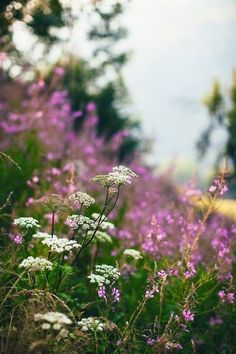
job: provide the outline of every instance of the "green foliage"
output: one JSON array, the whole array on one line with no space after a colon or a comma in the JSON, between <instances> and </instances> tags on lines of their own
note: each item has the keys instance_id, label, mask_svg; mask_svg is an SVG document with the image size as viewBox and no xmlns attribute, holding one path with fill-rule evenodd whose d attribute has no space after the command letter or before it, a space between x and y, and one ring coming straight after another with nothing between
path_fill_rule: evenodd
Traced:
<instances>
[{"instance_id":1,"label":"green foliage","mask_svg":"<svg viewBox=\"0 0 236 354\"><path fill-rule=\"evenodd\" d=\"M211 143L211 138L212 134L217 127L222 127L227 133L227 140L223 151L220 152L220 154L226 157L229 161L233 168L233 175L236 176L236 110L236 73L234 72L233 74L229 97L225 96L222 92L219 82L213 83L212 91L209 96L207 96L204 102L210 116L209 124L206 130L202 134L197 144L197 146L200 156L204 156L209 148Z\"/></svg>"},{"instance_id":2,"label":"green foliage","mask_svg":"<svg viewBox=\"0 0 236 354\"><path fill-rule=\"evenodd\" d=\"M13 207L16 200L19 204L23 204L31 192L29 188L27 188L27 180L31 178L34 170L38 168L43 161L42 156L42 149L41 145L38 140L37 135L32 132L26 136L24 145L18 144L14 144L7 150L7 154L9 157L7 164L5 159L0 159L1 177L1 186L5 186L1 190L0 201L0 205L4 204L8 197L11 192L11 202L5 210L5 213L8 213Z\"/></svg>"},{"instance_id":3,"label":"green foliage","mask_svg":"<svg viewBox=\"0 0 236 354\"><path fill-rule=\"evenodd\" d=\"M63 9L60 0L51 0L45 1L43 0L32 3L32 1L28 0L15 1L9 0L2 0L0 6L0 19L1 25L0 32L0 36L3 40L4 50L8 51L12 51L14 48L12 41L12 31L11 26L16 21L20 21L24 23L26 27L30 28L33 34L48 44L55 42L58 38L51 34L50 30L52 27L59 28L65 26L68 22L71 15L68 7L67 11ZM64 15L66 11L67 16Z\"/></svg>"}]
</instances>

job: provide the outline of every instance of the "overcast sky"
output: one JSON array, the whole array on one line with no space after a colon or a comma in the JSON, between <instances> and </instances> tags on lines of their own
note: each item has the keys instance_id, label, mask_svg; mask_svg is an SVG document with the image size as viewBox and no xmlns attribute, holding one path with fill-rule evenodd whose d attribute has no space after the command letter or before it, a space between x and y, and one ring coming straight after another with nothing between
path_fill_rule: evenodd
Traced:
<instances>
[{"instance_id":1,"label":"overcast sky","mask_svg":"<svg viewBox=\"0 0 236 354\"><path fill-rule=\"evenodd\" d=\"M201 104L201 100L205 94L209 92L212 80L217 78L226 86L230 84L232 69L236 64L236 0L132 0L125 17L125 22L129 30L128 46L133 52L132 58L125 70L125 77L133 99L132 111L140 115L145 133L154 138L155 146L152 156L154 160L165 164L177 157L183 160L192 161L195 157L195 143L200 133L207 124L207 113ZM214 140L214 152L223 144L224 136L218 133Z\"/></svg>"}]
</instances>

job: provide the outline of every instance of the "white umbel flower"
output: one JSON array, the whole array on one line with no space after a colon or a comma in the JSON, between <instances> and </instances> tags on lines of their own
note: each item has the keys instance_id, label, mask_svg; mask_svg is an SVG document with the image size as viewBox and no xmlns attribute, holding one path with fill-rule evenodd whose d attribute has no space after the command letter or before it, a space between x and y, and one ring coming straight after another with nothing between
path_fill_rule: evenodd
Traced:
<instances>
[{"instance_id":1,"label":"white umbel flower","mask_svg":"<svg viewBox=\"0 0 236 354\"><path fill-rule=\"evenodd\" d=\"M135 178L138 177L133 171L128 168L124 166L118 166L113 168L111 172L106 175L98 175L91 179L93 181L91 182L99 183L104 186L107 187L118 185L118 186L123 185L129 184L131 183L131 179L135 177Z\"/></svg>"},{"instance_id":2,"label":"white umbel flower","mask_svg":"<svg viewBox=\"0 0 236 354\"><path fill-rule=\"evenodd\" d=\"M115 172L110 172L108 175L107 180L110 185L123 185L130 184L131 182L131 177L127 175L121 174L123 173Z\"/></svg>"},{"instance_id":3,"label":"white umbel flower","mask_svg":"<svg viewBox=\"0 0 236 354\"><path fill-rule=\"evenodd\" d=\"M92 273L88 278L90 279L90 283L97 283L99 286L104 285L108 285L114 282L119 279L120 275L118 268L108 265L102 264L104 265L97 265L95 266L95 270L97 274Z\"/></svg>"},{"instance_id":4,"label":"white umbel flower","mask_svg":"<svg viewBox=\"0 0 236 354\"><path fill-rule=\"evenodd\" d=\"M83 192L77 191L79 192L76 192L71 195L70 195L69 199L76 204L83 204L83 206L88 207L93 204L95 203L95 199L88 194Z\"/></svg>"},{"instance_id":5,"label":"white umbel flower","mask_svg":"<svg viewBox=\"0 0 236 354\"><path fill-rule=\"evenodd\" d=\"M52 270L52 268L53 264L49 261L43 258L37 257L35 258L31 256L29 256L29 257L25 259L19 264L19 268L25 268L29 271L32 272L46 270Z\"/></svg>"},{"instance_id":6,"label":"white umbel flower","mask_svg":"<svg viewBox=\"0 0 236 354\"><path fill-rule=\"evenodd\" d=\"M19 217L21 218L14 219L14 220L13 224L19 226L23 228L29 229L36 228L40 228L41 226L39 224L38 220L31 217Z\"/></svg>"},{"instance_id":7,"label":"white umbel flower","mask_svg":"<svg viewBox=\"0 0 236 354\"><path fill-rule=\"evenodd\" d=\"M50 238L51 236L51 235L45 232L38 232L36 233L31 237L41 239Z\"/></svg>"},{"instance_id":8,"label":"white umbel flower","mask_svg":"<svg viewBox=\"0 0 236 354\"><path fill-rule=\"evenodd\" d=\"M125 249L123 253L128 256L130 256L136 260L142 259L143 258L140 252L134 249Z\"/></svg>"},{"instance_id":9,"label":"white umbel flower","mask_svg":"<svg viewBox=\"0 0 236 354\"><path fill-rule=\"evenodd\" d=\"M53 237L48 237L43 239L42 242L45 245L49 247L52 252L61 253L66 251L70 251L74 248L79 248L82 246L79 244L74 240L69 240L66 238L59 238L55 235L51 236Z\"/></svg>"},{"instance_id":10,"label":"white umbel flower","mask_svg":"<svg viewBox=\"0 0 236 354\"><path fill-rule=\"evenodd\" d=\"M44 314L39 313L34 315L34 320L37 321L46 321L50 323L55 323L63 325L71 324L72 322L65 314L58 312L48 312Z\"/></svg>"},{"instance_id":11,"label":"white umbel flower","mask_svg":"<svg viewBox=\"0 0 236 354\"><path fill-rule=\"evenodd\" d=\"M78 324L81 330L85 332L91 331L92 332L100 332L104 331L105 327L105 324L99 319L95 317L87 317L89 318L84 318L80 320L82 321L78 321Z\"/></svg>"},{"instance_id":12,"label":"white umbel flower","mask_svg":"<svg viewBox=\"0 0 236 354\"><path fill-rule=\"evenodd\" d=\"M106 232L98 230L95 235L94 240L93 238L93 242L108 243L113 243L113 241L110 235L109 236ZM92 232L90 232L89 231L88 236L92 236Z\"/></svg>"},{"instance_id":13,"label":"white umbel flower","mask_svg":"<svg viewBox=\"0 0 236 354\"><path fill-rule=\"evenodd\" d=\"M65 337L67 336L69 332L68 331L65 327L67 326L65 325L69 325L73 322L64 314L59 312L48 312L44 314L39 313L34 315L34 320L38 322L38 321L42 321L45 323L42 323L41 328L45 330L47 330L52 329L56 331L60 331L58 335L60 337Z\"/></svg>"},{"instance_id":14,"label":"white umbel flower","mask_svg":"<svg viewBox=\"0 0 236 354\"><path fill-rule=\"evenodd\" d=\"M88 217L81 215L72 215L67 217L66 223L71 229L75 230L79 228L80 227L84 230L94 229L95 227L94 221L92 220Z\"/></svg>"},{"instance_id":15,"label":"white umbel flower","mask_svg":"<svg viewBox=\"0 0 236 354\"><path fill-rule=\"evenodd\" d=\"M130 169L122 165L121 165L117 167L115 167L113 168L113 172L117 172L121 174L136 178L139 176Z\"/></svg>"}]
</instances>

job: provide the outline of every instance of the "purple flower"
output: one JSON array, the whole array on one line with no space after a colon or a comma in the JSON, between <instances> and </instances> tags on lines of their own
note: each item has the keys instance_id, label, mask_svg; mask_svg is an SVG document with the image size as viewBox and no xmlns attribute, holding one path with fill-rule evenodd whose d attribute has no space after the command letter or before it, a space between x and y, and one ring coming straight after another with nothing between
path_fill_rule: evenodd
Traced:
<instances>
[{"instance_id":1,"label":"purple flower","mask_svg":"<svg viewBox=\"0 0 236 354\"><path fill-rule=\"evenodd\" d=\"M62 67L58 66L54 68L54 73L59 76L63 76L65 72L65 69Z\"/></svg>"},{"instance_id":2,"label":"purple flower","mask_svg":"<svg viewBox=\"0 0 236 354\"><path fill-rule=\"evenodd\" d=\"M220 290L222 291L219 291L218 295L220 298L223 304L224 303L233 304L235 299L235 294L231 292L226 293L224 290Z\"/></svg>"},{"instance_id":3,"label":"purple flower","mask_svg":"<svg viewBox=\"0 0 236 354\"><path fill-rule=\"evenodd\" d=\"M159 290L157 286L153 286L153 288L149 290L147 290L145 294L145 298L150 299L154 297L154 294L159 292Z\"/></svg>"},{"instance_id":4,"label":"purple flower","mask_svg":"<svg viewBox=\"0 0 236 354\"><path fill-rule=\"evenodd\" d=\"M188 267L186 272L184 272L184 275L186 279L192 278L196 273L196 270L192 262L188 262L187 268Z\"/></svg>"},{"instance_id":5,"label":"purple flower","mask_svg":"<svg viewBox=\"0 0 236 354\"><path fill-rule=\"evenodd\" d=\"M106 302L107 302L106 291L105 286L100 286L98 290L98 295L99 297L104 299L105 301Z\"/></svg>"},{"instance_id":6,"label":"purple flower","mask_svg":"<svg viewBox=\"0 0 236 354\"><path fill-rule=\"evenodd\" d=\"M220 290L222 291L219 291L218 295L220 298L222 302L226 302L225 301L226 294L224 290Z\"/></svg>"},{"instance_id":7,"label":"purple flower","mask_svg":"<svg viewBox=\"0 0 236 354\"><path fill-rule=\"evenodd\" d=\"M120 292L117 288L113 287L115 288L112 288L112 295L114 299L114 302L119 302L120 300Z\"/></svg>"},{"instance_id":8,"label":"purple flower","mask_svg":"<svg viewBox=\"0 0 236 354\"><path fill-rule=\"evenodd\" d=\"M23 237L20 235L16 235L14 239L12 240L17 244L22 244L23 240Z\"/></svg>"},{"instance_id":9,"label":"purple flower","mask_svg":"<svg viewBox=\"0 0 236 354\"><path fill-rule=\"evenodd\" d=\"M233 304L235 299L235 297L234 293L229 292L227 295L227 301L229 304Z\"/></svg>"},{"instance_id":10,"label":"purple flower","mask_svg":"<svg viewBox=\"0 0 236 354\"><path fill-rule=\"evenodd\" d=\"M219 317L211 317L209 322L211 326L218 325L222 324L223 322L223 320Z\"/></svg>"},{"instance_id":11,"label":"purple flower","mask_svg":"<svg viewBox=\"0 0 236 354\"><path fill-rule=\"evenodd\" d=\"M210 185L209 191L210 193L214 193L217 189L217 187L213 185L211 187Z\"/></svg>"},{"instance_id":12,"label":"purple flower","mask_svg":"<svg viewBox=\"0 0 236 354\"><path fill-rule=\"evenodd\" d=\"M194 321L194 315L190 310L186 309L184 309L182 313L184 317L185 321Z\"/></svg>"},{"instance_id":13,"label":"purple flower","mask_svg":"<svg viewBox=\"0 0 236 354\"><path fill-rule=\"evenodd\" d=\"M167 273L163 270L161 270L157 272L157 275L163 279L165 279L167 277Z\"/></svg>"},{"instance_id":14,"label":"purple flower","mask_svg":"<svg viewBox=\"0 0 236 354\"><path fill-rule=\"evenodd\" d=\"M148 336L146 342L148 346L153 346L155 342L155 340L150 336Z\"/></svg>"},{"instance_id":15,"label":"purple flower","mask_svg":"<svg viewBox=\"0 0 236 354\"><path fill-rule=\"evenodd\" d=\"M89 102L86 107L87 112L89 112L90 113L95 111L96 109L96 104L93 102Z\"/></svg>"}]
</instances>

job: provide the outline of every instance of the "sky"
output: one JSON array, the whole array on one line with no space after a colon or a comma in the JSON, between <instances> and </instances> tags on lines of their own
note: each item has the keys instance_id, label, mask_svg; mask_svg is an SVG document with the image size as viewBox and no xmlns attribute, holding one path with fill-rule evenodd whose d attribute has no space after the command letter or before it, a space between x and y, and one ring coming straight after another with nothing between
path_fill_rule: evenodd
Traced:
<instances>
[{"instance_id":1,"label":"sky","mask_svg":"<svg viewBox=\"0 0 236 354\"><path fill-rule=\"evenodd\" d=\"M217 152L221 150L226 139L224 132L218 131L213 137L212 149L202 164L196 163L196 143L201 133L207 126L209 117L206 110L201 101L210 90L214 79L220 80L226 95L230 86L232 70L236 65L236 0L131 0L122 19L122 23L129 30L129 35L123 44L126 49L132 52L131 58L124 70L124 77L130 93L131 103L128 109L131 115L140 119L143 132L145 136L152 139L154 144L149 159L153 163L165 166L174 161L188 170L195 169L208 170L213 163ZM66 46L77 54L90 58L91 53L91 46L85 38L88 25L79 18L79 26L74 26ZM23 48L29 50L32 56L30 36L25 33L23 34L18 27L15 33L16 43ZM74 5L79 6L75 0Z\"/></svg>"},{"instance_id":2,"label":"sky","mask_svg":"<svg viewBox=\"0 0 236 354\"><path fill-rule=\"evenodd\" d=\"M145 134L152 137L154 142L154 147L151 157L153 161L164 165L177 159L185 163L194 165L196 160L196 153L195 144L201 132L207 126L208 120L207 112L201 102L202 98L209 93L213 79L219 79L222 83L226 93L231 81L232 68L236 66L236 0L132 0L125 17L124 21L129 31L127 46L133 52L131 60L125 69L124 75L132 97L132 104L131 111L140 117ZM225 134L218 132L214 137L212 150L204 164L211 164L217 151L222 147L226 138Z\"/></svg>"}]
</instances>

